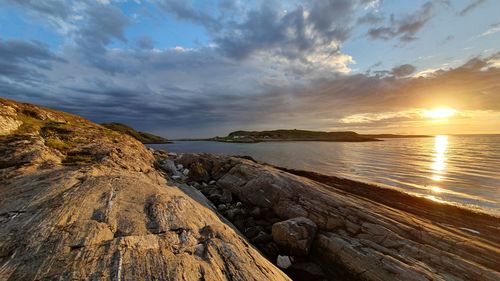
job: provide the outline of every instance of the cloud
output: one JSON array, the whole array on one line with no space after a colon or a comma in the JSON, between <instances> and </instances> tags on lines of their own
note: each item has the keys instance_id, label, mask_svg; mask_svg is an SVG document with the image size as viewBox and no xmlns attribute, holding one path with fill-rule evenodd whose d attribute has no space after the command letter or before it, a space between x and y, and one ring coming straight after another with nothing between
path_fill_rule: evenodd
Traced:
<instances>
[{"instance_id":1,"label":"cloud","mask_svg":"<svg viewBox=\"0 0 500 281\"><path fill-rule=\"evenodd\" d=\"M142 37L137 40L136 44L139 49L150 50L154 48L154 44L153 40L149 37Z\"/></svg>"},{"instance_id":2,"label":"cloud","mask_svg":"<svg viewBox=\"0 0 500 281\"><path fill-rule=\"evenodd\" d=\"M38 70L47 78L29 83L15 84L0 83L0 89L9 97L37 103L80 114L97 122L110 121L124 122L143 129L174 137L223 135L236 128L256 129L287 128L291 127L312 129L359 128L414 120L414 117L398 114L388 117L388 112L403 112L416 108L429 108L438 105L445 105L462 110L500 110L500 97L496 94L500 91L498 59L500 55L473 59L458 68L439 71L425 77L409 77L415 70L411 65L402 65L387 71L390 75L351 74L332 76L301 76L290 78L280 67L272 68L264 61L253 61L242 64L223 56L213 48L180 50L173 48L162 50L110 50L104 54L106 60L123 64L136 71L134 75L122 72L107 76L91 65L83 65L77 61L70 60L66 63L59 63L57 68ZM345 120L369 120L370 125ZM23 66L24 60L19 59L15 65Z\"/></svg>"},{"instance_id":3,"label":"cloud","mask_svg":"<svg viewBox=\"0 0 500 281\"><path fill-rule=\"evenodd\" d=\"M76 42L81 49L87 52L91 52L92 54L105 52L104 47L110 43L114 39L120 40L126 42L127 40L124 35L124 29L129 23L129 19L116 7L105 5L96 5L88 7L85 14L86 18L86 24L76 31Z\"/></svg>"},{"instance_id":4,"label":"cloud","mask_svg":"<svg viewBox=\"0 0 500 281\"><path fill-rule=\"evenodd\" d=\"M350 70L348 65L355 62L352 58L341 51L341 45L349 37L354 24L354 15L357 8L372 6L379 1L356 0L298 1L294 6L276 1L264 1L256 7L250 8L244 8L237 4L230 6L237 12L229 13L224 10L224 5L195 8L190 2L173 0L157 1L164 9L179 19L190 21L203 26L208 30L215 44L217 50L224 55L239 61L248 59L263 58L277 62L292 61L293 64L313 65L328 68L332 71L346 72Z\"/></svg>"},{"instance_id":5,"label":"cloud","mask_svg":"<svg viewBox=\"0 0 500 281\"><path fill-rule=\"evenodd\" d=\"M358 17L357 23L360 24L365 24L372 25L380 23L384 20L384 16L382 14L371 12L369 12L363 16L359 18Z\"/></svg>"},{"instance_id":6,"label":"cloud","mask_svg":"<svg viewBox=\"0 0 500 281\"><path fill-rule=\"evenodd\" d=\"M485 2L485 0L472 0L470 4L463 8L459 13L460 16L464 16L479 6Z\"/></svg>"},{"instance_id":7,"label":"cloud","mask_svg":"<svg viewBox=\"0 0 500 281\"><path fill-rule=\"evenodd\" d=\"M10 2L17 4L31 11L34 11L43 14L52 16L56 18L68 18L71 12L70 6L63 1L57 0L7 0Z\"/></svg>"},{"instance_id":8,"label":"cloud","mask_svg":"<svg viewBox=\"0 0 500 281\"><path fill-rule=\"evenodd\" d=\"M391 15L389 25L369 29L368 34L370 38L375 39L389 40L394 38L398 38L401 42L407 42L416 40L416 33L422 29L425 25L433 16L434 5L430 2L427 2L417 11L415 13L397 18L393 15Z\"/></svg>"},{"instance_id":9,"label":"cloud","mask_svg":"<svg viewBox=\"0 0 500 281\"><path fill-rule=\"evenodd\" d=\"M218 29L220 26L219 21L206 11L202 9L197 9L193 7L191 1L177 0L158 0L154 1L157 5L173 15L178 19L190 21L203 25L210 29Z\"/></svg>"},{"instance_id":10,"label":"cloud","mask_svg":"<svg viewBox=\"0 0 500 281\"><path fill-rule=\"evenodd\" d=\"M391 74L397 77L402 77L407 76L412 74L416 71L416 67L410 64L404 64L393 68L391 72Z\"/></svg>"},{"instance_id":11,"label":"cloud","mask_svg":"<svg viewBox=\"0 0 500 281\"><path fill-rule=\"evenodd\" d=\"M481 36L487 36L500 32L500 21L499 23L491 24L489 29L482 33Z\"/></svg>"},{"instance_id":12,"label":"cloud","mask_svg":"<svg viewBox=\"0 0 500 281\"><path fill-rule=\"evenodd\" d=\"M373 65L365 74L353 73L350 68L356 61L341 48L359 24L370 24L368 19L362 23L359 16L375 13L378 1L336 1L297 1L292 5L268 1L256 6L224 1L214 6L205 1L193 6L190 1L161 1L163 9L176 17L205 27L212 45L192 47L179 46L163 48L149 37L125 37L131 20L112 2L106 5L90 1L65 2L64 13L35 7L39 3L24 1L19 3L38 15L38 20L45 24L44 18L56 19L70 28L63 32L65 42L54 51L40 42L17 40L0 40L0 92L7 97L40 104L79 114L98 122L109 121L124 122L143 130L152 131L172 137L222 135L234 129L269 129L281 127L313 129L354 128L407 120L402 114L385 119L389 112L403 112L416 108L424 108L440 103L466 110L483 109L500 110L499 55L474 58L460 67L430 71L423 77L415 73L416 67L408 63L389 68L390 62L382 61ZM426 4L418 11L406 17L394 17L386 27L393 38L414 37L432 14L432 4ZM381 119L357 124L343 122L357 115L358 119ZM235 14L229 15L227 11L235 9Z\"/></svg>"},{"instance_id":13,"label":"cloud","mask_svg":"<svg viewBox=\"0 0 500 281\"><path fill-rule=\"evenodd\" d=\"M47 46L42 43L35 41L7 40L0 40L0 83L3 81L8 81L11 83L27 83L31 84L36 81L42 81L45 77L41 72L44 70L51 70L53 62L58 62L62 63L67 62L50 51Z\"/></svg>"}]
</instances>

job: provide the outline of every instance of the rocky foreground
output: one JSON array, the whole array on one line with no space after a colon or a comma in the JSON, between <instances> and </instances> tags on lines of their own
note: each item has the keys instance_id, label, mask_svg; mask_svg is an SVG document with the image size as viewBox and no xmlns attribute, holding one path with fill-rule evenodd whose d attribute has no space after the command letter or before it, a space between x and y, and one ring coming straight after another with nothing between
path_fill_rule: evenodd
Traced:
<instances>
[{"instance_id":1,"label":"rocky foreground","mask_svg":"<svg viewBox=\"0 0 500 281\"><path fill-rule=\"evenodd\" d=\"M466 212L462 220L441 215L433 221L422 209L407 208L372 198L363 192L350 192L349 186L359 188L355 182L344 182L336 186L319 177L301 176L244 158L199 154L176 155L160 151L152 152L132 137L112 131L76 116L31 105L0 99L0 280L102 280L287 280L291 277L296 280L500 280L499 218ZM475 219L486 222L478 226L468 222Z\"/></svg>"},{"instance_id":2,"label":"rocky foreground","mask_svg":"<svg viewBox=\"0 0 500 281\"><path fill-rule=\"evenodd\" d=\"M166 183L165 179L155 168L155 159L152 153L138 141L129 136L112 131L79 117L30 105L0 99L0 247L0 280L265 280L290 280L287 276L259 253L252 245L219 217L214 211L188 196L180 189Z\"/></svg>"}]
</instances>

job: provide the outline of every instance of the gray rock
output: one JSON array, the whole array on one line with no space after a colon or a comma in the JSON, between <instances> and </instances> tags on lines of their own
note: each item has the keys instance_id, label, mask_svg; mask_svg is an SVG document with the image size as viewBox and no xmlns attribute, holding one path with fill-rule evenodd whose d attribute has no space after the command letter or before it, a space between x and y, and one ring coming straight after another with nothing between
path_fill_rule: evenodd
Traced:
<instances>
[{"instance_id":1,"label":"gray rock","mask_svg":"<svg viewBox=\"0 0 500 281\"><path fill-rule=\"evenodd\" d=\"M317 230L316 224L310 219L303 217L299 217L276 223L272 227L272 234L273 240L291 254L296 255L308 255L309 253L312 242L315 237Z\"/></svg>"},{"instance_id":2,"label":"gray rock","mask_svg":"<svg viewBox=\"0 0 500 281\"><path fill-rule=\"evenodd\" d=\"M184 176L188 176L190 171L188 170L190 169L184 169L182 173L183 173Z\"/></svg>"},{"instance_id":3,"label":"gray rock","mask_svg":"<svg viewBox=\"0 0 500 281\"><path fill-rule=\"evenodd\" d=\"M185 167L181 164L177 164L176 167L176 169L180 171L181 170Z\"/></svg>"},{"instance_id":4,"label":"gray rock","mask_svg":"<svg viewBox=\"0 0 500 281\"><path fill-rule=\"evenodd\" d=\"M277 260L277 266L283 269L287 269L288 268L292 265L292 261L290 257L288 256L286 256L278 255Z\"/></svg>"}]
</instances>

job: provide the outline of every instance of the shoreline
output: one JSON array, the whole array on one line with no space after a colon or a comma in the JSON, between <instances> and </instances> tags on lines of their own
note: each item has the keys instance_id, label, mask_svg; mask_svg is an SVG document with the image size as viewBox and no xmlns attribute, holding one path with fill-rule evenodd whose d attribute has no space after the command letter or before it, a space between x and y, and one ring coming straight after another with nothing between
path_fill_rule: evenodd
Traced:
<instances>
[{"instance_id":1,"label":"shoreline","mask_svg":"<svg viewBox=\"0 0 500 281\"><path fill-rule=\"evenodd\" d=\"M407 212L424 217L434 222L449 223L454 222L458 224L462 223L466 224L466 228L478 231L482 234L486 234L493 239L500 243L500 237L496 235L500 229L500 215L488 212L484 209L480 209L468 208L464 206L446 202L437 202L423 196L414 195L395 188L384 187L379 185L340 177L327 175L311 171L300 170L281 167L265 163L256 162L274 167L280 170L296 175L310 179L326 185L372 201ZM478 234L473 232L470 234Z\"/></svg>"},{"instance_id":2,"label":"shoreline","mask_svg":"<svg viewBox=\"0 0 500 281\"><path fill-rule=\"evenodd\" d=\"M259 162L248 156L230 156L206 153L163 153L166 158L159 158L160 164L176 186L182 183L208 200L216 212L226 219L272 262L294 279L296 272L280 266L280 258L290 258L292 266L308 264L307 274L312 274L318 270L330 278L341 280L400 280L416 275L434 279L437 272L474 279L469 267L470 262L476 263L485 269L484 273L496 268L496 259L499 255L500 238L497 234L500 226L500 218L495 216L448 204L444 204L395 190L347 179L306 171L289 169ZM276 224L294 224L308 219L313 225L317 225L318 233L310 237L313 241L309 252L298 254L279 245L279 238L275 237L274 228ZM255 220L253 214L263 209L269 221ZM422 268L414 263L415 259L426 265ZM445 263L440 262L443 257L452 259ZM261 231L254 232L254 227L260 227ZM398 277L392 275L397 267ZM374 262L379 263L380 267L373 267Z\"/></svg>"}]
</instances>

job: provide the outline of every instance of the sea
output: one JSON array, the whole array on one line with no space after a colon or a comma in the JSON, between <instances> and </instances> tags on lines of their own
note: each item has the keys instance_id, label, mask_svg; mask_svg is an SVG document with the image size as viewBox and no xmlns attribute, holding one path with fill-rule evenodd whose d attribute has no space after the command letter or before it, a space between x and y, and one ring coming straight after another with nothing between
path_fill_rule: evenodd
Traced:
<instances>
[{"instance_id":1,"label":"sea","mask_svg":"<svg viewBox=\"0 0 500 281\"><path fill-rule=\"evenodd\" d=\"M208 141L177 141L171 144L154 144L149 146L155 149L164 149L170 152L184 153L189 152L203 152L230 155L248 155L257 160L283 167L311 171L356 180L389 188L393 188L438 202L458 205L500 216L500 135L439 135L434 137L384 139L378 142L272 142L250 143L227 143Z\"/></svg>"}]
</instances>

